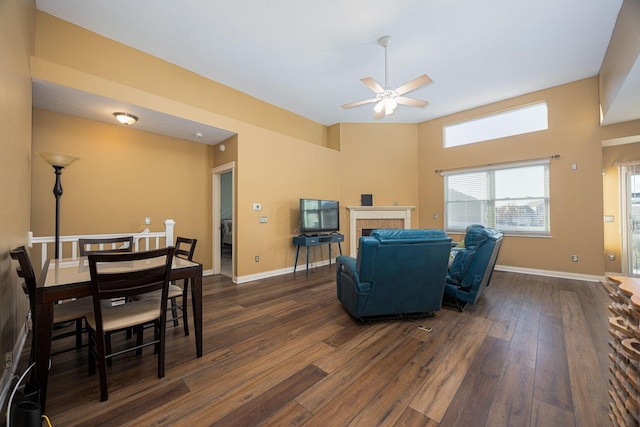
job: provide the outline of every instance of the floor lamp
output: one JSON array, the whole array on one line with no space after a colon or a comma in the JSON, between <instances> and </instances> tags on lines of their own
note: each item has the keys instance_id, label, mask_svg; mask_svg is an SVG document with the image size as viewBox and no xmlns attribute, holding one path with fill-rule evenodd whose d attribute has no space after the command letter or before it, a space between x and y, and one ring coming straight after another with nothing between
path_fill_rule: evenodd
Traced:
<instances>
[{"instance_id":1,"label":"floor lamp","mask_svg":"<svg viewBox=\"0 0 640 427\"><path fill-rule=\"evenodd\" d=\"M73 156L61 153L45 152L38 152L37 154L41 157L54 168L56 176L53 192L56 202L55 225L55 259L60 259L60 199L63 193L63 189L61 183L61 177L62 169L78 159L78 157Z\"/></svg>"}]
</instances>

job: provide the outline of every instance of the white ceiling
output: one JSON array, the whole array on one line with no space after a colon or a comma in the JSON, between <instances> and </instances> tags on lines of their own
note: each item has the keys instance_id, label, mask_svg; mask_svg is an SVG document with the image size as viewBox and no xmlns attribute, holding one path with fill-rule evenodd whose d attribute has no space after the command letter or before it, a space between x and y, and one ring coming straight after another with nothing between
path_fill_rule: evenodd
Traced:
<instances>
[{"instance_id":1,"label":"white ceiling","mask_svg":"<svg viewBox=\"0 0 640 427\"><path fill-rule=\"evenodd\" d=\"M168 0L105 1L89 0L35 0L38 9L145 52L325 125L341 122L374 123L371 104L344 110L339 105L372 97L373 93L359 80L364 77L372 77L384 85L384 50L376 41L383 35L393 36L389 52L389 84L396 87L424 73L434 82L407 95L431 103L423 109L399 106L394 115L385 117L381 122L416 123L531 92L597 75L623 0L383 0L239 0L235 1L209 0L176 1ZM104 109L110 113L118 102L78 92L65 94L66 90L43 82L34 82L34 105L65 112L65 104L76 105L74 115L82 116L85 109L98 109L101 103L113 103ZM157 121L171 127L180 123L161 117Z\"/></svg>"}]
</instances>

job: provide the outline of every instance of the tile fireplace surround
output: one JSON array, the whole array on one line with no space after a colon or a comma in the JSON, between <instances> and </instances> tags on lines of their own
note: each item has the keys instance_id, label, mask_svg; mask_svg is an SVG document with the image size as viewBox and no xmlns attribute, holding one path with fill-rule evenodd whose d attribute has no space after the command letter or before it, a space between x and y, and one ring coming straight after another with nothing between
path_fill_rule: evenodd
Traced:
<instances>
[{"instance_id":1,"label":"tile fireplace surround","mask_svg":"<svg viewBox=\"0 0 640 427\"><path fill-rule=\"evenodd\" d=\"M385 228L400 228L411 229L411 212L416 206L346 206L349 211L350 225L350 255L356 258L359 237L362 235L362 229Z\"/></svg>"}]
</instances>

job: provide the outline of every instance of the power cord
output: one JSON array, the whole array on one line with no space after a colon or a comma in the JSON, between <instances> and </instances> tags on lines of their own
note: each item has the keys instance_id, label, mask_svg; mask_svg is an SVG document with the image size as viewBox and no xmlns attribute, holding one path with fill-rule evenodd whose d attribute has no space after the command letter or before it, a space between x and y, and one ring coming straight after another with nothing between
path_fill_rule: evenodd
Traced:
<instances>
[{"instance_id":1,"label":"power cord","mask_svg":"<svg viewBox=\"0 0 640 427\"><path fill-rule=\"evenodd\" d=\"M14 396L22 381L29 372L35 365L35 362L31 364L19 378L9 398L7 406L6 419L6 426L9 427L11 426L10 422L11 418L11 409ZM45 420L48 426L49 427L53 427L49 419L46 415L42 414L41 418Z\"/></svg>"},{"instance_id":2,"label":"power cord","mask_svg":"<svg viewBox=\"0 0 640 427\"><path fill-rule=\"evenodd\" d=\"M24 378L31 369L35 366L35 362L31 364L19 378L9 398L7 406L6 421L6 426L10 427L10 417L12 402L15 394L19 386Z\"/></svg>"}]
</instances>

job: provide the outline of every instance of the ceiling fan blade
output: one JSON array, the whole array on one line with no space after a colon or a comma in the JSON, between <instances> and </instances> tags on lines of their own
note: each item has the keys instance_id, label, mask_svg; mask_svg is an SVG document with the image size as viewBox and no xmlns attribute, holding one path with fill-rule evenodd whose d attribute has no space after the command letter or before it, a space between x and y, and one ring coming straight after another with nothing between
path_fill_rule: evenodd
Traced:
<instances>
[{"instance_id":1,"label":"ceiling fan blade","mask_svg":"<svg viewBox=\"0 0 640 427\"><path fill-rule=\"evenodd\" d=\"M395 98L395 100L398 104L421 108L425 107L429 103L426 101L421 100L405 97L400 96Z\"/></svg>"},{"instance_id":2,"label":"ceiling fan blade","mask_svg":"<svg viewBox=\"0 0 640 427\"><path fill-rule=\"evenodd\" d=\"M426 85L432 82L431 78L425 74L397 88L396 91L399 95L402 95L412 91L418 88Z\"/></svg>"},{"instance_id":3,"label":"ceiling fan blade","mask_svg":"<svg viewBox=\"0 0 640 427\"><path fill-rule=\"evenodd\" d=\"M379 99L375 98L364 100L341 105L342 108L345 109L376 102Z\"/></svg>"},{"instance_id":4,"label":"ceiling fan blade","mask_svg":"<svg viewBox=\"0 0 640 427\"><path fill-rule=\"evenodd\" d=\"M384 117L385 115L385 110L384 108L379 111L374 111L374 115L373 118L376 119L380 119Z\"/></svg>"},{"instance_id":5,"label":"ceiling fan blade","mask_svg":"<svg viewBox=\"0 0 640 427\"><path fill-rule=\"evenodd\" d=\"M384 92L384 88L377 83L372 77L365 77L367 78L362 78L361 81L375 93L380 93Z\"/></svg>"}]
</instances>

